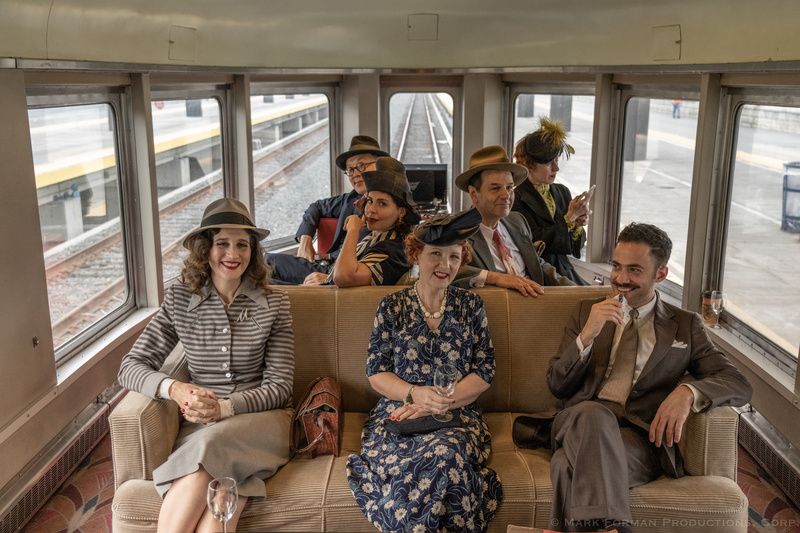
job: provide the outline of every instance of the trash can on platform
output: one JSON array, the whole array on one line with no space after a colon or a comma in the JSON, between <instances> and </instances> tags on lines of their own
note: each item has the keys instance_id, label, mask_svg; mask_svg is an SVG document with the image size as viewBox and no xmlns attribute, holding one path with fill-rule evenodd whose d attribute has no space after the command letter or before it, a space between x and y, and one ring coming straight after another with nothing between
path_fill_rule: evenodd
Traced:
<instances>
[{"instance_id":1,"label":"trash can on platform","mask_svg":"<svg viewBox=\"0 0 800 533\"><path fill-rule=\"evenodd\" d=\"M186 117L203 117L202 104L202 100L197 100L191 99L185 101L186 109Z\"/></svg>"},{"instance_id":2,"label":"trash can on platform","mask_svg":"<svg viewBox=\"0 0 800 533\"><path fill-rule=\"evenodd\" d=\"M781 230L793 233L800 233L800 161L788 162L784 164L782 208Z\"/></svg>"}]
</instances>

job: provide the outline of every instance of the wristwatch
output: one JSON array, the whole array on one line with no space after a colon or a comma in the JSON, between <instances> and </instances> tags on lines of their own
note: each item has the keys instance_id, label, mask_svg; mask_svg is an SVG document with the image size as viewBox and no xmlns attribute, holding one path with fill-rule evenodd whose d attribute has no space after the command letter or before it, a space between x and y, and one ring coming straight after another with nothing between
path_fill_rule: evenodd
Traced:
<instances>
[{"instance_id":1,"label":"wristwatch","mask_svg":"<svg viewBox=\"0 0 800 533\"><path fill-rule=\"evenodd\" d=\"M412 393L416 386L412 385L409 390L405 398L404 403L405 404L413 404L414 402Z\"/></svg>"}]
</instances>

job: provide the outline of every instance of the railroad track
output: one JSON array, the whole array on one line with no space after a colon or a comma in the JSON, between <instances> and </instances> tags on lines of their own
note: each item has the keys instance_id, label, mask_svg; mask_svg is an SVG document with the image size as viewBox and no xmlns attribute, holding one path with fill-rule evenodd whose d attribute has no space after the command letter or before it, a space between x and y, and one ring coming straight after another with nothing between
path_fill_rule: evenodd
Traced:
<instances>
[{"instance_id":1,"label":"railroad track","mask_svg":"<svg viewBox=\"0 0 800 533\"><path fill-rule=\"evenodd\" d=\"M432 93L413 93L403 124L398 149L398 159L412 163L449 163L452 146L452 136L442 116L440 109L440 104L436 102Z\"/></svg>"},{"instance_id":2,"label":"railroad track","mask_svg":"<svg viewBox=\"0 0 800 533\"><path fill-rule=\"evenodd\" d=\"M80 250L48 260L46 271L55 346L61 345L61 339L67 339L121 305L125 296L126 277L120 274L125 268L122 239L118 222L115 227L107 228L103 235L97 235ZM200 219L204 208L211 200L222 196L222 182L220 174L193 181L194 187L188 194L175 193L161 199L159 207L162 245L162 269L166 280L178 274L183 260L181 241ZM447 112L432 94L413 94L404 119L398 158L413 162L449 163L453 137L442 117ZM277 183L299 163L328 143L327 138L298 149L306 137L328 125L325 120L261 151L256 159L262 165L267 165L266 177L255 184L255 193Z\"/></svg>"},{"instance_id":3,"label":"railroad track","mask_svg":"<svg viewBox=\"0 0 800 533\"><path fill-rule=\"evenodd\" d=\"M125 269L125 259L122 252L122 238L118 224L116 231L111 230L78 252L61 258L47 266L46 272L53 325L53 343L57 346L123 303L125 295L126 276L118 274ZM222 196L221 174L200 179L190 193L169 198L160 206L161 241L169 243L162 247L162 269L165 273L176 271L182 262L181 246L184 238L198 222L206 205L213 199ZM327 144L327 137L303 147L305 140L326 125L320 124L305 129L288 139L261 151L255 162L269 165L272 171L256 185L256 191L270 187L302 161Z\"/></svg>"}]
</instances>

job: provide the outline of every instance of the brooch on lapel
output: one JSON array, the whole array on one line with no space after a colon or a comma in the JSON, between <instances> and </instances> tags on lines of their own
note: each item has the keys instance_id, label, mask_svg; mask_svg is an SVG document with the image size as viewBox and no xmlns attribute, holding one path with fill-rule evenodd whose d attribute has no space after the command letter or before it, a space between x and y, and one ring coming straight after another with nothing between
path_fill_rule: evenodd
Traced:
<instances>
[{"instance_id":1,"label":"brooch on lapel","mask_svg":"<svg viewBox=\"0 0 800 533\"><path fill-rule=\"evenodd\" d=\"M255 317L249 316L248 309L244 308L240 313L235 322L242 323L248 320L252 321L259 329L263 331L263 329L258 322Z\"/></svg>"}]
</instances>

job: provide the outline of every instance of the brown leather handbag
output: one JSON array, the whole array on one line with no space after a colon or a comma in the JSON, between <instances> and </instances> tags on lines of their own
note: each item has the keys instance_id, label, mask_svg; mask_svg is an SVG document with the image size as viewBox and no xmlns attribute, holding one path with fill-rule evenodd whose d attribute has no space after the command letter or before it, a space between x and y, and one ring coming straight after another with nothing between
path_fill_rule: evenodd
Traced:
<instances>
[{"instance_id":1,"label":"brown leather handbag","mask_svg":"<svg viewBox=\"0 0 800 533\"><path fill-rule=\"evenodd\" d=\"M332 454L338 457L340 449L340 430L343 415L340 386L333 377L322 377L316 379L310 384L307 392L295 412L292 427L292 436L291 441L293 454L309 454L313 458L319 455Z\"/></svg>"}]
</instances>

